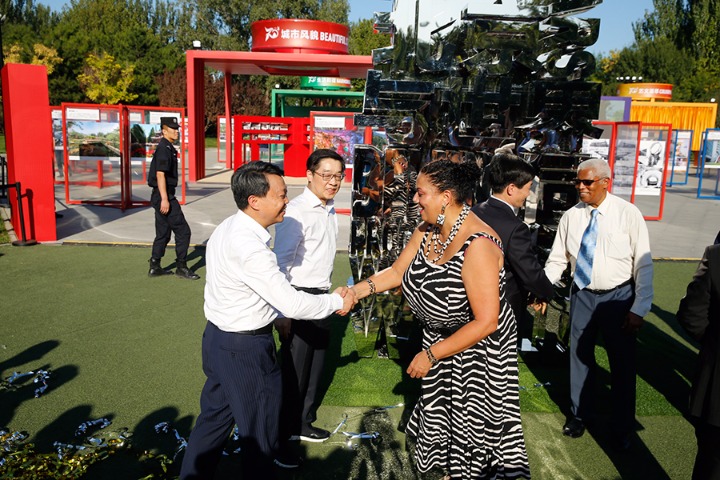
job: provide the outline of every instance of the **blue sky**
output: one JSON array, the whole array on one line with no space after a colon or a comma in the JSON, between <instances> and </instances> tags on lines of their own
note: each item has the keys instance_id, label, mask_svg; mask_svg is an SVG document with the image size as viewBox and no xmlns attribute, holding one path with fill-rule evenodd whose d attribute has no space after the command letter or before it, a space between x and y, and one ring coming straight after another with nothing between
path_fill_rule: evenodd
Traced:
<instances>
[{"instance_id":1,"label":"blue sky","mask_svg":"<svg viewBox=\"0 0 720 480\"><path fill-rule=\"evenodd\" d=\"M631 25L643 17L645 11L654 9L652 0L605 0L602 4L586 13L583 17L601 19L601 28L598 42L588 50L594 53L606 53L612 50L618 50L633 43L633 37ZM373 11L390 11L392 7L392 0L349 0L351 9L350 20L355 21L366 18L372 18ZM37 2L47 5L56 10L60 10L68 2L64 0L41 0Z\"/></svg>"}]
</instances>

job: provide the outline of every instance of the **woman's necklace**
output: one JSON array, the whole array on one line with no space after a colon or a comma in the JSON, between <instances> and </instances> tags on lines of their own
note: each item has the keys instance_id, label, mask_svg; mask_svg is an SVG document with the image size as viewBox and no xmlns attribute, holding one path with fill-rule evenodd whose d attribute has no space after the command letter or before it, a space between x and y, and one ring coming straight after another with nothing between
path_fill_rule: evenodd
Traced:
<instances>
[{"instance_id":1,"label":"woman's necklace","mask_svg":"<svg viewBox=\"0 0 720 480\"><path fill-rule=\"evenodd\" d=\"M437 256L433 259L427 257L430 262L434 264L438 262L443 256L448 246L452 243L462 224L470 212L470 207L466 204L462 207L462 211L453 225L447 239L443 242L439 242L440 227L436 225L433 226L432 231L431 242L433 246L433 251ZM428 255L429 253L429 247L428 249Z\"/></svg>"}]
</instances>

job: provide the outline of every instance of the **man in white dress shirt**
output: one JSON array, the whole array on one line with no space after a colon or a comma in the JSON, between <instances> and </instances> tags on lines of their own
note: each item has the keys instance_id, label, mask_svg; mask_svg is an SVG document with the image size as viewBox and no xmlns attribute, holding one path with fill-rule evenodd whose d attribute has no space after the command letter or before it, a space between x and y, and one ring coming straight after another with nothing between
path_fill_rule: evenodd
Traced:
<instances>
[{"instance_id":1,"label":"man in white dress shirt","mask_svg":"<svg viewBox=\"0 0 720 480\"><path fill-rule=\"evenodd\" d=\"M281 269L295 289L316 295L327 293L330 289L337 242L338 226L334 204L334 198L340 189L344 176L345 165L342 157L335 151L328 149L317 149L308 157L306 164L307 185L302 194L290 201L283 222L276 225L274 249ZM307 441L322 442L331 435L327 430L313 426L320 400L318 396L321 378L330 336L329 319L302 321L279 317L274 322L282 340L281 361L283 384L283 402L281 410L280 444L292 437Z\"/></svg>"},{"instance_id":2,"label":"man in white dress shirt","mask_svg":"<svg viewBox=\"0 0 720 480\"><path fill-rule=\"evenodd\" d=\"M212 478L224 445L236 423L241 441L243 478L273 478L272 462L278 452L279 417L281 400L281 378L272 331L273 321L278 314L297 319L314 319L325 318L335 311L345 314L353 307L354 297L344 286L332 294L312 295L298 291L292 287L279 267L275 255L269 247L270 235L266 228L283 220L288 197L282 170L270 163L252 162L237 169L231 180L231 188L239 211L222 222L211 235L206 248L206 278L204 311L208 321L202 340L203 370L207 377L200 399L201 411L191 435L182 465L180 479Z\"/></svg>"},{"instance_id":3,"label":"man in white dress shirt","mask_svg":"<svg viewBox=\"0 0 720 480\"><path fill-rule=\"evenodd\" d=\"M575 438L581 436L594 413L596 363L594 352L598 330L602 333L610 364L612 413L610 423L613 446L621 450L628 450L635 419L636 383L636 335L651 307L653 292L652 281L653 269L647 228L642 215L635 206L607 192L611 174L608 164L603 159L591 159L580 164L575 182L581 201L562 215L550 254L545 266L545 273L552 283L558 282L569 261L574 274L571 292L570 379L572 414L564 426L563 434ZM596 218L597 226L590 271L576 266L583 237L592 217Z\"/></svg>"}]
</instances>

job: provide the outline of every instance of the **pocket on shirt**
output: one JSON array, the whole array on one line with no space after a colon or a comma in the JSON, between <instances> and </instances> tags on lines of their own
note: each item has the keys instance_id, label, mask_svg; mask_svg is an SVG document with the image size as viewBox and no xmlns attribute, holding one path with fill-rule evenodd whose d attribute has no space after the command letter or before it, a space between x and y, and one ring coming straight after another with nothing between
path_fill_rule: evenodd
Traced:
<instances>
[{"instance_id":1,"label":"pocket on shirt","mask_svg":"<svg viewBox=\"0 0 720 480\"><path fill-rule=\"evenodd\" d=\"M607 236L606 253L609 257L617 259L626 259L632 256L632 249L630 243L630 236L624 233L614 233Z\"/></svg>"}]
</instances>

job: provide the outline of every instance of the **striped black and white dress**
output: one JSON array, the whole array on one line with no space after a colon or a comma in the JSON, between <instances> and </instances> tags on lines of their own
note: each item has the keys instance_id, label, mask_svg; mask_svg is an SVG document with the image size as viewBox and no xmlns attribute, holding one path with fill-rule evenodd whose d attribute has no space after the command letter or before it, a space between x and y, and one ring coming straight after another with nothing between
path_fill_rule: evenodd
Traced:
<instances>
[{"instance_id":1,"label":"striped black and white dress","mask_svg":"<svg viewBox=\"0 0 720 480\"><path fill-rule=\"evenodd\" d=\"M406 433L416 438L416 465L422 473L438 467L455 479L530 478L530 473L520 417L516 341L516 323L509 305L505 299L505 271L501 269L499 278L501 296L498 328L493 334L462 352L439 361L422 381L422 394L409 420ZM461 275L465 251L472 241L492 241L501 249L500 241L485 233L475 233L466 240L459 252L444 264L436 265L427 260L423 252L429 237L429 231L418 253L403 277L403 292L415 316L423 325L423 349L446 337L473 318Z\"/></svg>"}]
</instances>

